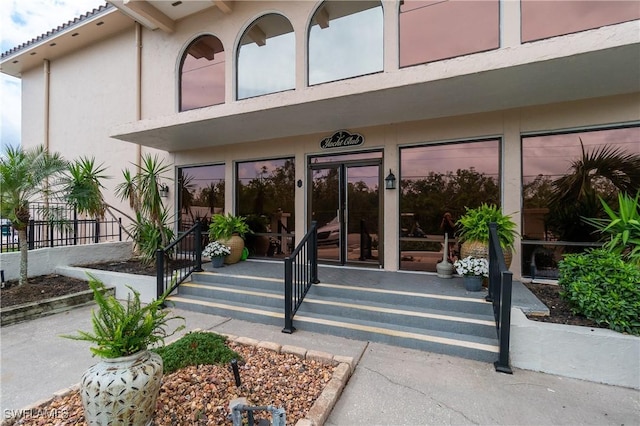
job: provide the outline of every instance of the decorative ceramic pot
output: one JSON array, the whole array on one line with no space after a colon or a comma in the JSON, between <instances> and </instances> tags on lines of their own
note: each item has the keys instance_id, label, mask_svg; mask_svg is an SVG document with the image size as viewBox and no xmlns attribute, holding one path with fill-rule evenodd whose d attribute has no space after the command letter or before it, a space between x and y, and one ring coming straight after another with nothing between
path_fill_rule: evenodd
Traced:
<instances>
[{"instance_id":1,"label":"decorative ceramic pot","mask_svg":"<svg viewBox=\"0 0 640 426\"><path fill-rule=\"evenodd\" d=\"M145 350L129 356L103 360L88 369L83 375L80 387L86 421L90 425L150 425L155 410L163 373L163 365L161 357L157 354Z\"/></svg>"},{"instance_id":2,"label":"decorative ceramic pot","mask_svg":"<svg viewBox=\"0 0 640 426\"><path fill-rule=\"evenodd\" d=\"M242 255L243 250L245 246L244 241L239 235L234 235L226 240L219 240L219 242L229 247L232 253L224 258L224 263L228 264L232 264L237 263L240 259Z\"/></svg>"},{"instance_id":3,"label":"decorative ceramic pot","mask_svg":"<svg viewBox=\"0 0 640 426\"><path fill-rule=\"evenodd\" d=\"M476 292L481 290L482 288L483 277L481 276L469 275L471 276L464 276L463 279L464 284L467 291L471 291Z\"/></svg>"},{"instance_id":4,"label":"decorative ceramic pot","mask_svg":"<svg viewBox=\"0 0 640 426\"><path fill-rule=\"evenodd\" d=\"M480 258L489 259L488 250L488 243L484 243L479 241L466 241L461 245L460 252L460 259L463 259L469 256ZM506 268L510 268L513 256L511 250L503 250L505 259Z\"/></svg>"},{"instance_id":5,"label":"decorative ceramic pot","mask_svg":"<svg viewBox=\"0 0 640 426\"><path fill-rule=\"evenodd\" d=\"M213 268L219 268L224 266L224 262L225 258L224 256L217 256L215 257L211 257L211 261Z\"/></svg>"}]
</instances>

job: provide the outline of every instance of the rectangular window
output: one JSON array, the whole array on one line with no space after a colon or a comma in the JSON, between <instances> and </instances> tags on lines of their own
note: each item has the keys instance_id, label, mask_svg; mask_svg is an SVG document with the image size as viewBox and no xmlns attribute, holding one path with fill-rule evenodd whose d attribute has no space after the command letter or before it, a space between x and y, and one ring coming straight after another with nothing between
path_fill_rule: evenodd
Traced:
<instances>
[{"instance_id":1,"label":"rectangular window","mask_svg":"<svg viewBox=\"0 0 640 426\"><path fill-rule=\"evenodd\" d=\"M620 128L522 137L523 189L522 272L523 276L535 275L539 277L557 278L557 264L564 253L580 251L598 245L599 236L594 233L594 229L582 221L581 217L604 217L604 210L600 201L600 196L611 206L616 206L618 191L623 190L634 195L640 188L640 127Z\"/></svg>"},{"instance_id":2,"label":"rectangular window","mask_svg":"<svg viewBox=\"0 0 640 426\"><path fill-rule=\"evenodd\" d=\"M521 5L521 37L523 43L587 30L634 20L640 19L640 7L637 1L617 0L596 1L592 0L522 0Z\"/></svg>"},{"instance_id":3,"label":"rectangular window","mask_svg":"<svg viewBox=\"0 0 640 426\"><path fill-rule=\"evenodd\" d=\"M200 220L207 230L213 213L224 213L225 199L225 164L211 165L187 167L183 167L178 169L179 195L179 229L183 231L187 230L194 224L196 220Z\"/></svg>"},{"instance_id":4,"label":"rectangular window","mask_svg":"<svg viewBox=\"0 0 640 426\"><path fill-rule=\"evenodd\" d=\"M409 147L400 149L401 176L400 181L400 269L435 272L437 263L442 260L444 249L443 241L445 232L454 235L455 229L451 230L444 216L449 213L454 224L468 208L478 207L482 202L500 205L500 139L490 139L481 141L465 142ZM450 241L449 249L451 258L460 250L455 238Z\"/></svg>"},{"instance_id":5,"label":"rectangular window","mask_svg":"<svg viewBox=\"0 0 640 426\"><path fill-rule=\"evenodd\" d=\"M399 19L400 35L400 67L410 66L498 48L499 44L499 0L479 1L429 1L407 0L401 3Z\"/></svg>"},{"instance_id":6,"label":"rectangular window","mask_svg":"<svg viewBox=\"0 0 640 426\"><path fill-rule=\"evenodd\" d=\"M245 162L237 162L236 167L237 184L236 189L236 208L237 214L247 217L247 222L254 233L247 236L245 242L251 256L264 257L283 257L289 254L293 247L295 226L295 158L283 158Z\"/></svg>"}]
</instances>

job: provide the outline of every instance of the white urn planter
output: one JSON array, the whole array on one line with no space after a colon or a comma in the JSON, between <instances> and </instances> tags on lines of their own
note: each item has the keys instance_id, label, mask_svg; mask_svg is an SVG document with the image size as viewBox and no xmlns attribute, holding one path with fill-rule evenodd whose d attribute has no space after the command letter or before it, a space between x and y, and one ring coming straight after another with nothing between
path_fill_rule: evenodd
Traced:
<instances>
[{"instance_id":1,"label":"white urn planter","mask_svg":"<svg viewBox=\"0 0 640 426\"><path fill-rule=\"evenodd\" d=\"M89 425L146 425L150 424L155 411L157 398L160 390L163 372L163 363L161 358L158 354L145 350L135 354L117 358L105 359L91 367L85 372L81 380L80 391L83 403L85 418Z\"/></svg>"}]
</instances>

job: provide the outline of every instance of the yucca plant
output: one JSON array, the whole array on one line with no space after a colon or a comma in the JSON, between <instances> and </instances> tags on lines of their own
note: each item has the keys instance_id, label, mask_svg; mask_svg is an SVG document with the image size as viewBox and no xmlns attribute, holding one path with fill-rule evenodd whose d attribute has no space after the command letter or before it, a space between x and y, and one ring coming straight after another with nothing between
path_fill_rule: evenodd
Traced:
<instances>
[{"instance_id":1,"label":"yucca plant","mask_svg":"<svg viewBox=\"0 0 640 426\"><path fill-rule=\"evenodd\" d=\"M581 218L584 222L595 227L600 233L609 238L602 247L607 250L622 255L625 260L640 266L640 190L634 198L626 193L618 193L618 212L614 211L603 198L599 199L608 218Z\"/></svg>"},{"instance_id":2,"label":"yucca plant","mask_svg":"<svg viewBox=\"0 0 640 426\"><path fill-rule=\"evenodd\" d=\"M104 284L89 274L89 285L94 295L94 299L99 309L92 312L93 333L78 330L78 335L62 335L63 338L93 342L96 346L90 348L93 355L105 358L116 358L134 354L158 343L164 344L164 339L185 328L183 324L170 333L166 329L169 320L185 319L177 316L169 317L169 311L162 309L168 293L164 294L159 298L142 307L140 293L131 287L127 286L134 296L129 295L124 305L113 296L106 296Z\"/></svg>"}]
</instances>

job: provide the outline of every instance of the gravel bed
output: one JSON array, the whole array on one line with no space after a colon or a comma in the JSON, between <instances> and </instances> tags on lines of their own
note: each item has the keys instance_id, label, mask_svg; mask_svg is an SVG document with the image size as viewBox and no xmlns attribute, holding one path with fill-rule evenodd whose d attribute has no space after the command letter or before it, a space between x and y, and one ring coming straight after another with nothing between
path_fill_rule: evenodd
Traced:
<instances>
[{"instance_id":1,"label":"gravel bed","mask_svg":"<svg viewBox=\"0 0 640 426\"><path fill-rule=\"evenodd\" d=\"M152 425L230 425L228 404L234 398L245 397L250 405L271 405L285 408L287 424L294 425L299 419L303 419L332 377L335 367L312 360L304 359L292 354L279 354L269 349L229 342L228 346L240 354L245 361L239 363L242 386L237 388L230 366L207 365L188 367L164 376L155 415ZM76 390L36 407L21 418L3 422L3 425L85 425L81 400ZM270 418L270 413L261 414L257 412L254 419Z\"/></svg>"}]
</instances>

